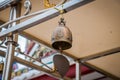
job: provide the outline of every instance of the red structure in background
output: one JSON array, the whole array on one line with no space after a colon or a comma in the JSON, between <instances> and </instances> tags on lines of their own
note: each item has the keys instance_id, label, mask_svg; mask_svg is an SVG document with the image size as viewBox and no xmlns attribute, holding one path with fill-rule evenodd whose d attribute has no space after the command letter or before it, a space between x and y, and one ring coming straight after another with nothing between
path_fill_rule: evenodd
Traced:
<instances>
[{"instance_id":1,"label":"red structure in background","mask_svg":"<svg viewBox=\"0 0 120 80\"><path fill-rule=\"evenodd\" d=\"M75 70L75 64L74 64L72 65L71 65L69 70L66 75L66 76L71 78L75 78L76 73L75 75L76 68ZM32 80L59 80L57 79L56 79L45 74L44 75L31 79ZM81 74L84 75L92 72L94 71L84 66L81 66Z\"/></svg>"}]
</instances>

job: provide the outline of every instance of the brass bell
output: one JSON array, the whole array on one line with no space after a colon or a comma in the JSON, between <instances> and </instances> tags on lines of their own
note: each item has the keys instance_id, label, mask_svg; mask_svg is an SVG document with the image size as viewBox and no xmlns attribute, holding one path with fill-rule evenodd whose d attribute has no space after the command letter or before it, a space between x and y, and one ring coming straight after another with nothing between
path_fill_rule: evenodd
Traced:
<instances>
[{"instance_id":1,"label":"brass bell","mask_svg":"<svg viewBox=\"0 0 120 80\"><path fill-rule=\"evenodd\" d=\"M68 27L66 27L64 20L64 18L61 18L59 24L59 25L55 30L52 35L52 47L55 49L61 50L59 49L64 50L71 48L72 46L72 34Z\"/></svg>"}]
</instances>

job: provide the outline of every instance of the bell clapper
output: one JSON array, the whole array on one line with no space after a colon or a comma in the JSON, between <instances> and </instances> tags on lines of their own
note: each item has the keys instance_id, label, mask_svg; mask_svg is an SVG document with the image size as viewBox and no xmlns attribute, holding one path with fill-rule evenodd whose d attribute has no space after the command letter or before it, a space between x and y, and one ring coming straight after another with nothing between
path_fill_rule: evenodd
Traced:
<instances>
[{"instance_id":1,"label":"bell clapper","mask_svg":"<svg viewBox=\"0 0 120 80\"><path fill-rule=\"evenodd\" d=\"M63 52L62 48L60 46L59 48L60 54L64 53Z\"/></svg>"}]
</instances>

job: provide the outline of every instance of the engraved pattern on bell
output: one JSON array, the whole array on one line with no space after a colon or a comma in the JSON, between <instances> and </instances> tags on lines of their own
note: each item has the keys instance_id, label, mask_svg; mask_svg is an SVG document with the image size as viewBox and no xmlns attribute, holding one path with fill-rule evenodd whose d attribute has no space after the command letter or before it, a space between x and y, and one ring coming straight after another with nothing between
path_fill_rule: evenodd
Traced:
<instances>
[{"instance_id":1,"label":"engraved pattern on bell","mask_svg":"<svg viewBox=\"0 0 120 80\"><path fill-rule=\"evenodd\" d=\"M56 27L56 28L54 32L53 31L52 40L52 46L54 49L58 49L58 51L60 47L63 51L64 50L68 49L72 47L72 34L68 27L66 27L64 22L62 20L61 24L60 22L58 27Z\"/></svg>"},{"instance_id":2,"label":"engraved pattern on bell","mask_svg":"<svg viewBox=\"0 0 120 80\"><path fill-rule=\"evenodd\" d=\"M63 37L64 37L64 34L63 34L61 29L57 29L56 38L58 40Z\"/></svg>"}]
</instances>

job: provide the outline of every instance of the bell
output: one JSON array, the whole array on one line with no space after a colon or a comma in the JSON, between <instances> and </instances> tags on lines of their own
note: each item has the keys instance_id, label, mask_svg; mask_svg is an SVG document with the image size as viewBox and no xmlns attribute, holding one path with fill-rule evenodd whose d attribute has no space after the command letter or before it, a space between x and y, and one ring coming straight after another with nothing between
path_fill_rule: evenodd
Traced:
<instances>
[{"instance_id":1,"label":"bell","mask_svg":"<svg viewBox=\"0 0 120 80\"><path fill-rule=\"evenodd\" d=\"M52 46L54 49L61 50L59 49L64 50L71 48L72 46L72 34L68 27L65 26L64 18L61 18L59 24L59 25L55 30L52 35Z\"/></svg>"}]
</instances>

